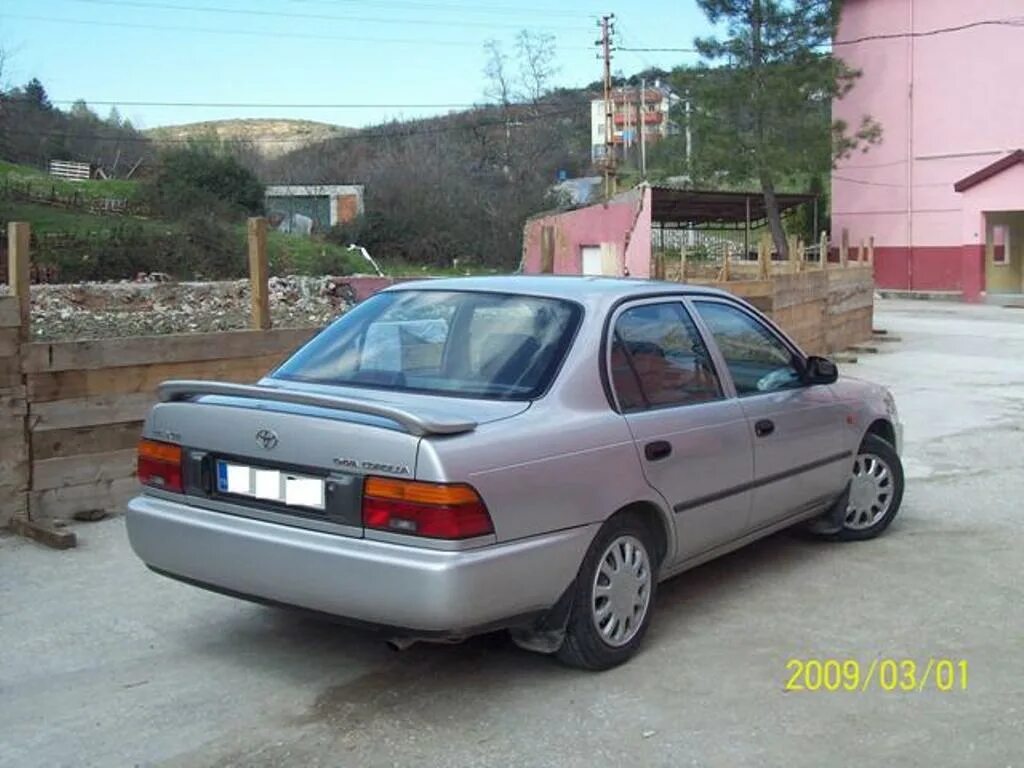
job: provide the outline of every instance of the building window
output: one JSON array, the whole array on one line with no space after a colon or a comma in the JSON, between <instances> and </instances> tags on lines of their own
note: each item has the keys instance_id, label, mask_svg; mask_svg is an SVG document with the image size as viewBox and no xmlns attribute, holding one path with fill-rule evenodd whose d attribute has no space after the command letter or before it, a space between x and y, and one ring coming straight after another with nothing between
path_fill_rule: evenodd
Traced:
<instances>
[{"instance_id":1,"label":"building window","mask_svg":"<svg viewBox=\"0 0 1024 768\"><path fill-rule=\"evenodd\" d=\"M1000 225L994 225L992 229L992 263L998 265L1008 265L1010 252L1010 229L1008 225L1002 224Z\"/></svg>"}]
</instances>

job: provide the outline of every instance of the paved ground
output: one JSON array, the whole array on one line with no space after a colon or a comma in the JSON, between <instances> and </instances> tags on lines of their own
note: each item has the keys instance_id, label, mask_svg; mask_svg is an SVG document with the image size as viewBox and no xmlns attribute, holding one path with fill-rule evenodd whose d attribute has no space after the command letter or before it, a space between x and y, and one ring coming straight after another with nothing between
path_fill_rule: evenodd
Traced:
<instances>
[{"instance_id":1,"label":"paved ground","mask_svg":"<svg viewBox=\"0 0 1024 768\"><path fill-rule=\"evenodd\" d=\"M152 576L129 554L120 520L78 527L80 549L59 554L13 538L0 539L0 765L330 766L589 766L596 763L654 766L873 765L1018 766L1024 764L1024 519L1024 310L891 300L883 304L876 324L903 338L850 371L893 386L907 427L908 490L903 511L887 536L865 544L827 545L780 535L665 584L646 649L631 664L601 675L579 673L490 637L457 647L418 646L398 655L365 634L208 594ZM969 664L968 691L911 693L784 693L788 658L964 658Z\"/></svg>"}]
</instances>

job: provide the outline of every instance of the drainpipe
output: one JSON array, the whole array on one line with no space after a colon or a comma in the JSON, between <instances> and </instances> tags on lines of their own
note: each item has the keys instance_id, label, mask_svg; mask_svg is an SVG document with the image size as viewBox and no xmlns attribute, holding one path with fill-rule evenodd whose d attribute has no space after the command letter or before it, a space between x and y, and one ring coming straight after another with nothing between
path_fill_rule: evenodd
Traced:
<instances>
[{"instance_id":1,"label":"drainpipe","mask_svg":"<svg viewBox=\"0 0 1024 768\"><path fill-rule=\"evenodd\" d=\"M915 30L914 13L914 0L909 0L909 23L908 50L908 110L907 133L907 219L908 241L908 261L907 265L908 283L908 289L913 289L914 285L913 257L914 249L913 173L914 159L914 42L913 34Z\"/></svg>"}]
</instances>

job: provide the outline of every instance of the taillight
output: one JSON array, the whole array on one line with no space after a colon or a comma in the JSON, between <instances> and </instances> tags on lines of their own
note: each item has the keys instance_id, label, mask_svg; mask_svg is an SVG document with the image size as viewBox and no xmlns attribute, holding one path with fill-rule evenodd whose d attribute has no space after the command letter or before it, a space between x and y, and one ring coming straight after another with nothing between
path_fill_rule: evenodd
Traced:
<instances>
[{"instance_id":1,"label":"taillight","mask_svg":"<svg viewBox=\"0 0 1024 768\"><path fill-rule=\"evenodd\" d=\"M362 509L363 525L368 528L441 539L461 539L493 533L493 524L483 501L471 486L463 484L447 484L368 477L365 482Z\"/></svg>"},{"instance_id":2,"label":"taillight","mask_svg":"<svg viewBox=\"0 0 1024 768\"><path fill-rule=\"evenodd\" d=\"M138 445L137 477L140 483L152 487L175 492L183 492L182 451L180 446L164 442L142 439Z\"/></svg>"}]
</instances>

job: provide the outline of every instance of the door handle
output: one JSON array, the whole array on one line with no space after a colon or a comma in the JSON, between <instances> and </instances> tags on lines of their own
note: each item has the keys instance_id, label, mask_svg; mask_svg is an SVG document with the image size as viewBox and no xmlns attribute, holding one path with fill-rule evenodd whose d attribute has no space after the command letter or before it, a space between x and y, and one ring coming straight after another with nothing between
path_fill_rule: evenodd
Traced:
<instances>
[{"instance_id":1,"label":"door handle","mask_svg":"<svg viewBox=\"0 0 1024 768\"><path fill-rule=\"evenodd\" d=\"M769 419L763 419L756 422L754 426L755 434L759 437L764 437L774 433L775 425L773 421Z\"/></svg>"},{"instance_id":2,"label":"door handle","mask_svg":"<svg viewBox=\"0 0 1024 768\"><path fill-rule=\"evenodd\" d=\"M655 441L645 445L644 452L646 458L651 461L657 461L668 457L672 452L672 447L670 443L666 441Z\"/></svg>"}]
</instances>

